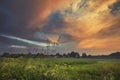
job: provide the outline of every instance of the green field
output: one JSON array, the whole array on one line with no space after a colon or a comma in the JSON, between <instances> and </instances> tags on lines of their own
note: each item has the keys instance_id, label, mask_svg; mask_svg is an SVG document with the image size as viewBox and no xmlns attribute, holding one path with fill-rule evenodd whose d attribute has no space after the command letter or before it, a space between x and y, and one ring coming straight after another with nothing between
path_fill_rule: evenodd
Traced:
<instances>
[{"instance_id":1,"label":"green field","mask_svg":"<svg viewBox=\"0 0 120 80\"><path fill-rule=\"evenodd\" d=\"M24 58L20 57L22 58L1 58L0 61L0 80L120 80L120 60L100 59L83 59L65 58Z\"/></svg>"}]
</instances>

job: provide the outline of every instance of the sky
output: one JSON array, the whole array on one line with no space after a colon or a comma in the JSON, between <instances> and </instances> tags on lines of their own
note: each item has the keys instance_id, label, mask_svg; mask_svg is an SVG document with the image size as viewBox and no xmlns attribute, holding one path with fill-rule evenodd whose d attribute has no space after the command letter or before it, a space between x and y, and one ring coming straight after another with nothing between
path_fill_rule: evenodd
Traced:
<instances>
[{"instance_id":1,"label":"sky","mask_svg":"<svg viewBox=\"0 0 120 80\"><path fill-rule=\"evenodd\" d=\"M89 54L97 55L110 54L111 52L120 51L120 0L0 0L0 51L8 51L12 48L13 49L17 49L19 48L20 50L24 49L28 50L28 49L32 51L34 48L41 49L48 49L48 46L47 48L48 45L50 50L56 50L56 52L64 53L65 52L77 51L81 53L85 52Z\"/></svg>"}]
</instances>

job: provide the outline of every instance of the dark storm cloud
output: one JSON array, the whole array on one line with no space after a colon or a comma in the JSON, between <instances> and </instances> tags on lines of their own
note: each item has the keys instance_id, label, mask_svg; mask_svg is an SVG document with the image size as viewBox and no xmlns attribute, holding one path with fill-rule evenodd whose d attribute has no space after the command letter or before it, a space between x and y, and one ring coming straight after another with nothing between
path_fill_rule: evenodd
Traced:
<instances>
[{"instance_id":1,"label":"dark storm cloud","mask_svg":"<svg viewBox=\"0 0 120 80\"><path fill-rule=\"evenodd\" d=\"M63 28L64 28L67 23L64 22L64 19L62 15L58 12L55 12L51 14L48 18L48 19L45 24L44 24L42 29L41 30L42 32L47 33L58 33L56 32L60 33L58 31Z\"/></svg>"},{"instance_id":2,"label":"dark storm cloud","mask_svg":"<svg viewBox=\"0 0 120 80\"><path fill-rule=\"evenodd\" d=\"M29 33L36 31L36 28L34 31L34 27L32 30L29 30L29 26L28 26L31 21L35 19L34 18L38 16L38 13L39 15L41 11L41 14L44 8L43 7L46 1L44 0L0 0L0 15L1 13L0 17L2 17L0 21L0 23L3 23L1 24L0 25L0 30L5 33L10 33L14 32L14 34L16 33L20 35L20 34ZM9 28L10 29L9 31L5 28ZM8 22L10 23L12 24L8 24Z\"/></svg>"},{"instance_id":3,"label":"dark storm cloud","mask_svg":"<svg viewBox=\"0 0 120 80\"><path fill-rule=\"evenodd\" d=\"M5 33L9 33L14 31L15 22L14 17L11 13L3 8L0 8L0 32Z\"/></svg>"},{"instance_id":4,"label":"dark storm cloud","mask_svg":"<svg viewBox=\"0 0 120 80\"><path fill-rule=\"evenodd\" d=\"M115 2L113 5L110 6L110 7L112 15L113 14L117 14L118 13L119 15L120 11L120 1Z\"/></svg>"},{"instance_id":5,"label":"dark storm cloud","mask_svg":"<svg viewBox=\"0 0 120 80\"><path fill-rule=\"evenodd\" d=\"M64 21L64 16L59 12L56 12L52 13L49 17L48 15L48 19L45 23L40 31L46 34L54 34L61 35L62 36L61 43L64 42L62 43L67 42L68 42L72 40L72 36L62 31L62 29L65 29L69 24Z\"/></svg>"},{"instance_id":6,"label":"dark storm cloud","mask_svg":"<svg viewBox=\"0 0 120 80\"><path fill-rule=\"evenodd\" d=\"M35 26L33 25L29 25L33 23L34 24L34 20L37 18L41 18L37 20L39 20L40 21L36 21L41 24L43 16L44 16L48 13L46 12L53 9L51 8L55 7L53 5L53 2L60 3L59 2L61 1L52 0L54 1L48 0L0 0L0 17L3 17L0 20L0 31L1 33L5 33L17 36L27 38L25 37L30 38L31 38L31 37L34 33L35 32L40 30L36 27L36 24Z\"/></svg>"},{"instance_id":7,"label":"dark storm cloud","mask_svg":"<svg viewBox=\"0 0 120 80\"><path fill-rule=\"evenodd\" d=\"M60 42L63 43L74 41L73 37L71 35L64 33L62 35L61 33L61 38Z\"/></svg>"},{"instance_id":8,"label":"dark storm cloud","mask_svg":"<svg viewBox=\"0 0 120 80\"><path fill-rule=\"evenodd\" d=\"M38 2L38 1L39 0L32 1L34 0L0 0L0 33L12 35L24 38L32 39L32 35L36 30L37 29L33 30L35 29L30 30L28 26L29 22L38 14L38 7L37 10L35 6L36 4L34 3ZM10 42L10 43L15 42L7 39L3 39L5 38L0 37L0 41L1 43L3 42L7 43L6 44ZM43 2L44 1L39 1L39 2Z\"/></svg>"},{"instance_id":9,"label":"dark storm cloud","mask_svg":"<svg viewBox=\"0 0 120 80\"><path fill-rule=\"evenodd\" d=\"M34 19L40 15L44 15L45 11L51 7L50 9L52 9L53 5L52 7L53 2L52 4L51 0L18 0L20 1L16 0L0 0L0 33L7 35L15 36L30 40L44 42L46 42L46 40L43 40L39 38L39 39L35 37L34 36L35 33L41 30L39 30L39 29L34 26L33 25L31 29L31 25L29 25L33 20L34 22ZM57 28L59 29L63 26L64 22L61 17L62 16L58 14L60 13L56 13L54 14L49 16L49 18L48 22L44 22L47 23L43 30L41 31L46 32L48 31L46 30L50 30L48 32L52 33L53 28ZM8 39L1 37L0 36L0 41L1 43L10 44L8 45L13 44L22 44L24 43L20 42L14 40ZM50 25L50 27L47 26ZM59 2L58 0L57 2Z\"/></svg>"}]
</instances>

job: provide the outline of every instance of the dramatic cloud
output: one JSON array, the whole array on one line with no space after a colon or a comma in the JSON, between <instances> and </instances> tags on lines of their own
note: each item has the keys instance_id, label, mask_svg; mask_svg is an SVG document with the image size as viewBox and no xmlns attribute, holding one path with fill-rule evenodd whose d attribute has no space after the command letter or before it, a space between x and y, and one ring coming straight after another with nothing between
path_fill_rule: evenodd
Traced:
<instances>
[{"instance_id":1,"label":"dramatic cloud","mask_svg":"<svg viewBox=\"0 0 120 80\"><path fill-rule=\"evenodd\" d=\"M12 45L9 47L14 48L24 48L22 49L27 48L26 46L22 46L16 45Z\"/></svg>"},{"instance_id":2,"label":"dramatic cloud","mask_svg":"<svg viewBox=\"0 0 120 80\"><path fill-rule=\"evenodd\" d=\"M2 34L0 34L0 36L4 37L15 40L23 42L30 44L36 45L39 46L47 46L49 45L46 43L45 43L34 41L29 40L17 37L13 36L6 35ZM48 44L51 46L54 44Z\"/></svg>"},{"instance_id":3,"label":"dramatic cloud","mask_svg":"<svg viewBox=\"0 0 120 80\"><path fill-rule=\"evenodd\" d=\"M35 41L44 43L45 42L49 42L62 44L64 44L58 47L68 47L70 48L66 50L72 49L76 50L91 49L91 50L96 49L120 49L120 41L119 43L120 37L119 39L120 31L119 33L120 27L120 0L69 0L19 0L21 1L15 0L0 0L0 33L9 35L16 36L16 38L22 37L22 38L27 40L27 42L31 41ZM11 44L15 42L11 40L8 40L4 37L0 37L0 44L4 44L13 45ZM19 41L15 43L17 44L18 43L22 43Z\"/></svg>"}]
</instances>

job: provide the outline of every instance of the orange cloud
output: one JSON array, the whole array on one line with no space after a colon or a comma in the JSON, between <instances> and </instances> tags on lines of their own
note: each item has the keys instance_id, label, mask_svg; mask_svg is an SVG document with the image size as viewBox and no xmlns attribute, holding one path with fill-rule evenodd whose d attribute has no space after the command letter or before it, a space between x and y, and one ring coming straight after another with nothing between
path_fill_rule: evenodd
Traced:
<instances>
[{"instance_id":1,"label":"orange cloud","mask_svg":"<svg viewBox=\"0 0 120 80\"><path fill-rule=\"evenodd\" d=\"M91 10L97 12L107 10L109 5L110 5L116 2L116 0L103 0L105 1L101 0L91 0L89 3L90 7L94 10Z\"/></svg>"},{"instance_id":2,"label":"orange cloud","mask_svg":"<svg viewBox=\"0 0 120 80\"><path fill-rule=\"evenodd\" d=\"M59 44L59 41L56 39L52 38L48 38L48 40L52 43Z\"/></svg>"},{"instance_id":3,"label":"orange cloud","mask_svg":"<svg viewBox=\"0 0 120 80\"><path fill-rule=\"evenodd\" d=\"M39 11L37 17L33 20L32 24L33 26L33 24L38 26L38 28L41 28L45 26L41 26L45 24L46 24L47 20L51 14L57 11L62 15L62 19L65 24L66 22L66 25L60 27L58 31L58 29L56 25L52 24L54 26L55 26L53 30L51 31L56 32L63 32L67 34L68 34L73 37L74 41L78 43L77 48L119 48L120 46L118 45L119 43L119 36L116 37L118 38L113 39L112 37L108 36L109 37L105 36L103 39L104 34L102 34L99 32L106 33L102 31L104 31L108 32L109 28L112 26L120 26L120 25L118 25L120 20L120 16L118 15L113 15L111 12L111 8L110 10L109 6L114 4L117 0L104 0L106 1L100 0L85 0L87 1L81 0L61 0L44 0L42 4L42 6L40 6L40 8L38 8ZM52 38L48 39L52 42L57 42L56 39ZM112 34L116 34L116 32L115 32ZM114 46L115 47L110 47L110 46ZM116 28L120 30L120 28ZM39 5L37 6L38 7L39 7ZM119 34L118 32L117 34Z\"/></svg>"},{"instance_id":4,"label":"orange cloud","mask_svg":"<svg viewBox=\"0 0 120 80\"><path fill-rule=\"evenodd\" d=\"M107 36L102 39L100 38L105 35L103 33L100 37L99 33L102 29L103 30L107 28L108 30L111 26L115 27L116 26L120 26L119 24L120 18L120 16L118 15L115 16L111 14L110 9L108 7L114 3L115 3L116 0L107 0L102 2L97 5L93 2L92 6L97 6L93 11L93 12L88 11L94 9L91 6L91 5L87 8L87 12L85 8L84 8L85 10L81 12L85 13L87 14L81 15L83 16L79 15L78 14L78 18L76 22L74 19L75 18L70 18L66 21L70 24L66 27L66 29L62 30L69 34L73 36L76 41L78 42L78 46L76 47L81 48L120 48L119 43L119 36L116 37L118 38L113 39L112 38L112 37ZM116 32L112 33L115 34L116 34ZM116 28L119 29L120 31L120 28ZM98 2L100 1L95 1ZM114 47L109 47L112 46ZM73 20L70 20L71 19Z\"/></svg>"},{"instance_id":5,"label":"orange cloud","mask_svg":"<svg viewBox=\"0 0 120 80\"><path fill-rule=\"evenodd\" d=\"M112 49L119 49L120 46L118 45L120 45L119 40L120 38L107 38L103 39L87 39L82 41L78 44L78 48L81 48L79 47L84 48L89 48L93 49L91 48L96 49L100 49L98 48L103 49L107 49L105 48Z\"/></svg>"},{"instance_id":6,"label":"orange cloud","mask_svg":"<svg viewBox=\"0 0 120 80\"><path fill-rule=\"evenodd\" d=\"M65 4L66 5L71 1L69 0L65 0L67 1L61 0L37 0L36 3L36 8L38 12L38 13L34 19L33 21L32 19L32 23L31 21L29 25L32 26L39 26L37 27L41 28L43 23L46 22L47 19L49 15L53 12L57 10L61 10L59 9L63 8L61 9L65 8Z\"/></svg>"}]
</instances>

